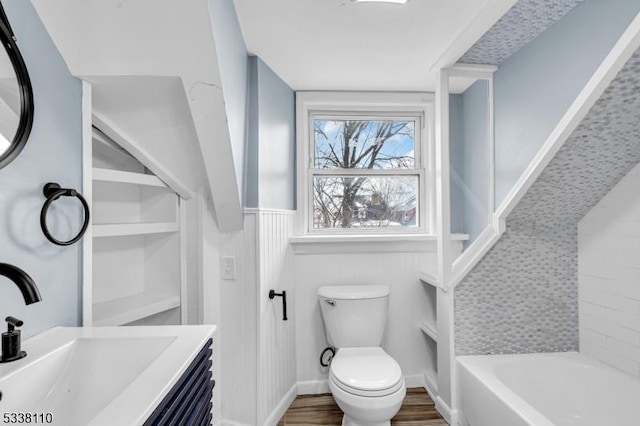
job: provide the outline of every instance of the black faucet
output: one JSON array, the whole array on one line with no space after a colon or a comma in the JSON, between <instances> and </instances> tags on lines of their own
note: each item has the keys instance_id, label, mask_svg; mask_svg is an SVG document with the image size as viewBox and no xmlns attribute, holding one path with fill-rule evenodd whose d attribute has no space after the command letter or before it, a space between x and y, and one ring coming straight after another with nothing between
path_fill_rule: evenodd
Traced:
<instances>
[{"instance_id":1,"label":"black faucet","mask_svg":"<svg viewBox=\"0 0 640 426\"><path fill-rule=\"evenodd\" d=\"M15 283L21 292L27 305L41 301L41 297L38 289L33 279L24 271L19 268L9 264L0 263L0 275L7 277Z\"/></svg>"},{"instance_id":2,"label":"black faucet","mask_svg":"<svg viewBox=\"0 0 640 426\"><path fill-rule=\"evenodd\" d=\"M2 352L0 355L0 363L4 363L14 361L25 357L27 352L21 351L21 332L15 329L23 325L22 321L9 316L5 319L8 324L8 331L1 334L1 344ZM41 301L41 297L38 289L33 279L25 272L19 268L5 263L0 263L0 275L7 277L15 283L21 292L27 305Z\"/></svg>"}]
</instances>

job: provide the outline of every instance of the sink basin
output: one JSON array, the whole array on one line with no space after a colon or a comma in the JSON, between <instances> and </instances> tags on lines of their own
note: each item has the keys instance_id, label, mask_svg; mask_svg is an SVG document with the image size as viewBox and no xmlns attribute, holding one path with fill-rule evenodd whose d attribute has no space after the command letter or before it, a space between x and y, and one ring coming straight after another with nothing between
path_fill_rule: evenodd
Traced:
<instances>
[{"instance_id":1,"label":"sink basin","mask_svg":"<svg viewBox=\"0 0 640 426\"><path fill-rule=\"evenodd\" d=\"M213 333L215 327L210 326L159 327L56 328L26 341L23 345L28 354L24 359L6 364L0 364L0 389L2 396L0 403L0 414L7 412L51 413L54 424L69 426L82 425L142 424L168 391L204 343Z\"/></svg>"},{"instance_id":2,"label":"sink basin","mask_svg":"<svg viewBox=\"0 0 640 426\"><path fill-rule=\"evenodd\" d=\"M6 412L26 412L53 413L56 423L68 425L75 424L87 424L130 384L170 345L175 341L176 337L153 337L149 338L84 338L76 339L1 380L0 387L3 391L2 410Z\"/></svg>"}]
</instances>

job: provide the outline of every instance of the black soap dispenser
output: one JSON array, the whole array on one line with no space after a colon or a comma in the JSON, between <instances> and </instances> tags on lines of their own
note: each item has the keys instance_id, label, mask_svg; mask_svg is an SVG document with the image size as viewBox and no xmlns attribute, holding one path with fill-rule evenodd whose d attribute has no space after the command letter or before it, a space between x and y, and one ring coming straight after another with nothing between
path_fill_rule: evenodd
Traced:
<instances>
[{"instance_id":1,"label":"black soap dispenser","mask_svg":"<svg viewBox=\"0 0 640 426\"><path fill-rule=\"evenodd\" d=\"M13 317L9 316L5 319L8 325L8 331L1 334L1 341L2 353L0 357L0 363L4 363L14 361L25 357L27 352L21 351L21 334L20 330L16 330L16 327L20 327L23 325L23 321Z\"/></svg>"}]
</instances>

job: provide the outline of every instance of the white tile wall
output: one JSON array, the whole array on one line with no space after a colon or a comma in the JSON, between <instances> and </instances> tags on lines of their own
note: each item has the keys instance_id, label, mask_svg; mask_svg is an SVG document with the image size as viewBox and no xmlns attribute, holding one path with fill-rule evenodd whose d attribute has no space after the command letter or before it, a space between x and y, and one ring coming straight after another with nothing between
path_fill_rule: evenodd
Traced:
<instances>
[{"instance_id":1,"label":"white tile wall","mask_svg":"<svg viewBox=\"0 0 640 426\"><path fill-rule=\"evenodd\" d=\"M640 378L640 164L625 177L579 222L578 232L579 310L580 332L580 349L582 353L600 360L624 372Z\"/></svg>"}]
</instances>

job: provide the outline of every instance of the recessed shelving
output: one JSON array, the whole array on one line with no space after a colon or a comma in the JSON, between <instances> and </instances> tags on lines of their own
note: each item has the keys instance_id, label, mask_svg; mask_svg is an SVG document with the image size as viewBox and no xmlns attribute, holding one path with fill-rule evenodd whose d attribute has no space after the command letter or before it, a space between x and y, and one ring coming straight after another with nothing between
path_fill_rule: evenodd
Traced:
<instances>
[{"instance_id":1,"label":"recessed shelving","mask_svg":"<svg viewBox=\"0 0 640 426\"><path fill-rule=\"evenodd\" d=\"M438 395L438 363L437 359L438 345L438 318L437 311L438 305L437 300L439 291L442 291L437 277L429 272L421 272L418 279L424 284L423 288L425 299L425 304L423 314L423 319L419 324L419 328L425 336L426 351L426 369L423 373L425 387L433 399Z\"/></svg>"},{"instance_id":2,"label":"recessed shelving","mask_svg":"<svg viewBox=\"0 0 640 426\"><path fill-rule=\"evenodd\" d=\"M124 171L100 168L93 168L93 181L131 184L166 188L167 186L164 182L154 175Z\"/></svg>"},{"instance_id":3,"label":"recessed shelving","mask_svg":"<svg viewBox=\"0 0 640 426\"><path fill-rule=\"evenodd\" d=\"M93 230L93 234L94 238L108 237L123 236L138 235L157 234L179 232L179 224L176 222L168 222L166 223L144 223L122 224L108 224L94 225Z\"/></svg>"},{"instance_id":4,"label":"recessed shelving","mask_svg":"<svg viewBox=\"0 0 640 426\"><path fill-rule=\"evenodd\" d=\"M186 318L183 302L184 289L186 285L183 224L181 199L175 190L150 172L148 168L105 135L94 129L91 166L85 168L85 173L90 174L92 208L91 273L87 304L90 308L85 315L85 321L92 326L149 325L181 324Z\"/></svg>"},{"instance_id":5,"label":"recessed shelving","mask_svg":"<svg viewBox=\"0 0 640 426\"><path fill-rule=\"evenodd\" d=\"M434 287L438 287L440 286L438 278L431 274L426 272L420 272L419 277L420 280L424 283L430 285Z\"/></svg>"},{"instance_id":6,"label":"recessed shelving","mask_svg":"<svg viewBox=\"0 0 640 426\"><path fill-rule=\"evenodd\" d=\"M437 342L437 328L435 324L430 324L423 320L420 324L420 328L424 334L431 338L433 341Z\"/></svg>"},{"instance_id":7,"label":"recessed shelving","mask_svg":"<svg viewBox=\"0 0 640 426\"><path fill-rule=\"evenodd\" d=\"M180 306L180 297L176 295L159 294L150 292L144 292L135 295L116 299L105 302L93 304L94 326L116 326L121 325L157 314Z\"/></svg>"}]
</instances>

